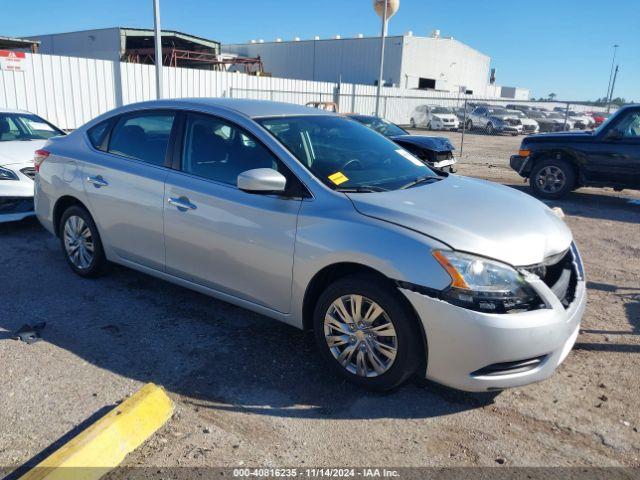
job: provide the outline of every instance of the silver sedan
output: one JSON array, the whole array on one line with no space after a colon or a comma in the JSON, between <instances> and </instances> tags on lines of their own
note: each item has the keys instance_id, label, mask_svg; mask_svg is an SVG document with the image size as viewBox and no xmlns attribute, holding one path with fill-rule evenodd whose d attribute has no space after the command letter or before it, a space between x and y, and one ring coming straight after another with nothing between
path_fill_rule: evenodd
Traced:
<instances>
[{"instance_id":1,"label":"silver sedan","mask_svg":"<svg viewBox=\"0 0 640 480\"><path fill-rule=\"evenodd\" d=\"M89 278L101 274L111 261L241 306L292 325L314 330L321 355L337 373L366 388L389 390L415 374L464 390L485 391L522 385L549 377L570 351L577 336L586 301L584 274L581 259L564 222L542 203L516 190L478 180L435 172L404 149L369 128L335 114L288 104L234 99L186 99L137 103L106 113L67 136L50 140L37 160L35 208L40 222L59 238L67 262L77 274Z\"/></svg>"}]
</instances>

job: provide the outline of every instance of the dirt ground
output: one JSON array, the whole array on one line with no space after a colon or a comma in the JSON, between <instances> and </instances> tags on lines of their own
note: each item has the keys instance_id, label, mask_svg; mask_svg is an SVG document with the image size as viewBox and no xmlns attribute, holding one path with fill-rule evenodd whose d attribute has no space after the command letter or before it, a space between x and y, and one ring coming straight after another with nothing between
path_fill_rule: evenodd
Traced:
<instances>
[{"instance_id":1,"label":"dirt ground","mask_svg":"<svg viewBox=\"0 0 640 480\"><path fill-rule=\"evenodd\" d=\"M416 380L387 395L370 394L339 380L323 368L314 347L312 335L193 292L118 266L102 279L90 281L75 276L65 264L57 242L33 220L0 227L0 267L3 290L0 325L0 465L16 467L47 452L47 448L81 424L150 381L165 386L176 406L176 414L164 428L124 461L128 466L333 466L640 466L640 387L640 192L582 189L552 205L561 207L582 251L588 277L589 301L576 347L551 379L541 383L490 395L472 395ZM495 181L526 190L521 179L506 166L510 154L517 150L521 138L467 135L458 173ZM21 324L47 321L42 341L31 345L10 339ZM449 134L459 148L459 133Z\"/></svg>"}]
</instances>

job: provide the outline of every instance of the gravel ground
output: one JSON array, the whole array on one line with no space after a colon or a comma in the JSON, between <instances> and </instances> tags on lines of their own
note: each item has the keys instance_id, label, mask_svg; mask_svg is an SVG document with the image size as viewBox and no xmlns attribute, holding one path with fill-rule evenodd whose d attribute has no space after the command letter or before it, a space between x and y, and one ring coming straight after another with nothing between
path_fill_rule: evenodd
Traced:
<instances>
[{"instance_id":1,"label":"gravel ground","mask_svg":"<svg viewBox=\"0 0 640 480\"><path fill-rule=\"evenodd\" d=\"M74 428L150 381L164 386L176 404L176 415L161 431L124 461L128 466L495 466L640 466L640 417L638 379L640 359L640 193L583 189L552 205L561 207L582 251L589 280L589 305L575 349L551 379L542 383L490 395L464 394L419 379L387 395L367 393L338 380L322 367L310 334L190 291L117 266L109 275L93 282L76 277L64 263L57 241L32 220L0 227L3 303L0 315L0 465L17 466L36 457ZM523 188L520 177L507 168L507 157L518 148L520 138L467 135L459 172ZM30 345L10 339L21 324L47 321L43 341ZM458 147L459 134L449 134Z\"/></svg>"}]
</instances>

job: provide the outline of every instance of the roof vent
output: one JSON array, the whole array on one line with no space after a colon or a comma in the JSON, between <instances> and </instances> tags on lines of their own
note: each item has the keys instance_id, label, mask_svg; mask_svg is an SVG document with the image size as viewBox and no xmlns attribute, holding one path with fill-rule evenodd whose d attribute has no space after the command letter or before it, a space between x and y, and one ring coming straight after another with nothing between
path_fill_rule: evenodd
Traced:
<instances>
[{"instance_id":1,"label":"roof vent","mask_svg":"<svg viewBox=\"0 0 640 480\"><path fill-rule=\"evenodd\" d=\"M314 40L320 40L320 36L316 36L318 35L314 36Z\"/></svg>"},{"instance_id":2,"label":"roof vent","mask_svg":"<svg viewBox=\"0 0 640 480\"><path fill-rule=\"evenodd\" d=\"M250 42L251 44L255 44L256 42L255 38L254 40L253 38Z\"/></svg>"},{"instance_id":3,"label":"roof vent","mask_svg":"<svg viewBox=\"0 0 640 480\"><path fill-rule=\"evenodd\" d=\"M276 42L280 43L281 41L282 43L282 39L280 38L276 38Z\"/></svg>"},{"instance_id":4,"label":"roof vent","mask_svg":"<svg viewBox=\"0 0 640 480\"><path fill-rule=\"evenodd\" d=\"M341 39L341 35L337 34L339 35L335 35L335 39Z\"/></svg>"},{"instance_id":5,"label":"roof vent","mask_svg":"<svg viewBox=\"0 0 640 480\"><path fill-rule=\"evenodd\" d=\"M439 29L434 29L431 35L432 38L440 38L441 33Z\"/></svg>"},{"instance_id":6,"label":"roof vent","mask_svg":"<svg viewBox=\"0 0 640 480\"><path fill-rule=\"evenodd\" d=\"M405 35L408 37L412 37L413 35L413 31L409 30L410 31L407 31Z\"/></svg>"},{"instance_id":7,"label":"roof vent","mask_svg":"<svg viewBox=\"0 0 640 480\"><path fill-rule=\"evenodd\" d=\"M357 38L364 38L364 35L362 33L358 33L357 36Z\"/></svg>"},{"instance_id":8,"label":"roof vent","mask_svg":"<svg viewBox=\"0 0 640 480\"><path fill-rule=\"evenodd\" d=\"M301 40L300 37L294 37L294 41L299 42Z\"/></svg>"}]
</instances>

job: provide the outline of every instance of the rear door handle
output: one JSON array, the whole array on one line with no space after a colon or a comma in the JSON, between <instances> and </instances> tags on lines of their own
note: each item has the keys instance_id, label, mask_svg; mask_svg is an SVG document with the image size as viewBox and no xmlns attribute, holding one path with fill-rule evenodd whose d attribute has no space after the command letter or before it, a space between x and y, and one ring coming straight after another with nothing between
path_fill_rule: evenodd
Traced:
<instances>
[{"instance_id":1,"label":"rear door handle","mask_svg":"<svg viewBox=\"0 0 640 480\"><path fill-rule=\"evenodd\" d=\"M107 181L103 179L101 175L97 175L99 176L91 176L87 177L87 182L88 182L92 184L97 188L105 187L109 185Z\"/></svg>"},{"instance_id":2,"label":"rear door handle","mask_svg":"<svg viewBox=\"0 0 640 480\"><path fill-rule=\"evenodd\" d=\"M181 211L194 210L198 207L192 203L191 203L187 197L182 196L180 197L169 197L167 201L170 205L174 206Z\"/></svg>"}]
</instances>

